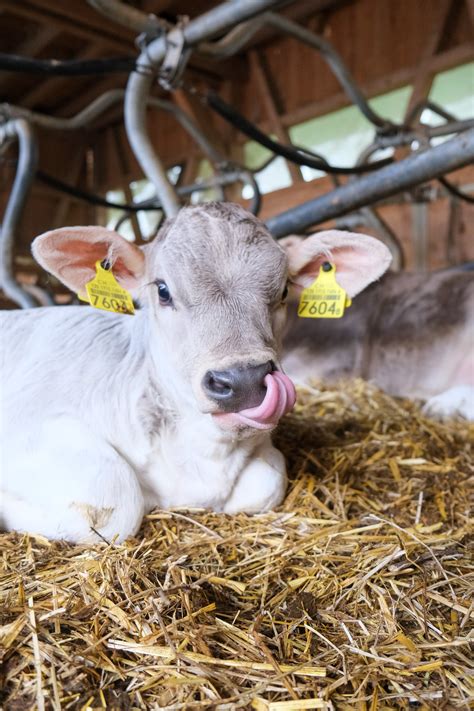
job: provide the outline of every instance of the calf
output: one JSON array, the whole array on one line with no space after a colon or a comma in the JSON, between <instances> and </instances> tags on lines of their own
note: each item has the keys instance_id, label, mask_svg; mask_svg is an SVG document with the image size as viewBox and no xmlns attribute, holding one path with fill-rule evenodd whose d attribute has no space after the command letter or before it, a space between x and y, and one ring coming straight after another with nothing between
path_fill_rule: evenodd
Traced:
<instances>
[{"instance_id":1,"label":"calf","mask_svg":"<svg viewBox=\"0 0 474 711\"><path fill-rule=\"evenodd\" d=\"M453 270L428 273L388 273L358 296L341 320L298 319L296 304L290 305L285 337L282 363L286 373L301 384L315 378L331 381L343 377L361 377L371 381L392 395L428 400L424 409L430 414L441 416L459 415L474 420L474 275L471 271ZM288 251L299 250L303 238L292 237L281 241Z\"/></svg>"},{"instance_id":2,"label":"calf","mask_svg":"<svg viewBox=\"0 0 474 711\"><path fill-rule=\"evenodd\" d=\"M225 512L260 512L279 505L285 493L286 475L283 455L272 446L270 432L295 402L294 386L280 366L280 342L285 320L288 281L296 290L311 284L327 259L337 266L339 283L352 297L385 271L391 258L385 246L373 238L334 231L311 237L287 255L258 220L235 204L208 204L184 209L161 229L154 242L141 249L102 227L63 228L46 233L35 240L32 251L40 264L84 298L97 264L105 260L120 284L138 297L143 307L134 315L109 313L84 306L55 307L2 313L2 419L0 423L2 463L2 524L5 528L37 532L49 537L85 542L102 537L123 539L137 531L144 513L155 507L202 507Z\"/></svg>"}]
</instances>

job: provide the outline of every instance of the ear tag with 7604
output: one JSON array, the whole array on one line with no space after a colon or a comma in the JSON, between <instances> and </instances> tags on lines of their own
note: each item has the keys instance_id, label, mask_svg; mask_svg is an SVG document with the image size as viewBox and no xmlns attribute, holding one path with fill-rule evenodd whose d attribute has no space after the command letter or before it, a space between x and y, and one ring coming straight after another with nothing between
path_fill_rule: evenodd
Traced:
<instances>
[{"instance_id":1,"label":"ear tag with 7604","mask_svg":"<svg viewBox=\"0 0 474 711\"><path fill-rule=\"evenodd\" d=\"M336 268L334 264L325 261L320 268L319 274L315 281L308 287L302 291L298 309L298 316L304 318L339 318L343 316L345 308L350 306L352 302L345 291L336 281Z\"/></svg>"},{"instance_id":2,"label":"ear tag with 7604","mask_svg":"<svg viewBox=\"0 0 474 711\"><path fill-rule=\"evenodd\" d=\"M132 298L129 292L118 283L112 271L111 267L106 260L103 262L97 261L95 265L96 273L94 277L85 286L88 298L78 295L80 299L99 309L111 312L126 314L134 314L134 307Z\"/></svg>"}]
</instances>

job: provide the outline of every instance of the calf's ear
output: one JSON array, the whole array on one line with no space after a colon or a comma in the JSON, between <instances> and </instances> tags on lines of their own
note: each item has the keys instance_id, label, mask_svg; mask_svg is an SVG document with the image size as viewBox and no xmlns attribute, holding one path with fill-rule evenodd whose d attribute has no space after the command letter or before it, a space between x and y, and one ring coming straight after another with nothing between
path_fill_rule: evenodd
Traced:
<instances>
[{"instance_id":1,"label":"calf's ear","mask_svg":"<svg viewBox=\"0 0 474 711\"><path fill-rule=\"evenodd\" d=\"M97 226L79 227L66 227L49 231L39 236L33 241L32 250L34 257L43 268L52 274L72 290L82 296L85 296L85 286L95 275L95 265L97 261L110 260L114 276L123 287L130 290L139 286L144 275L145 267L145 258L141 248L129 242L116 232Z\"/></svg>"},{"instance_id":2,"label":"calf's ear","mask_svg":"<svg viewBox=\"0 0 474 711\"><path fill-rule=\"evenodd\" d=\"M290 282L298 291L312 284L318 275L321 265L326 261L336 265L336 280L350 297L354 297L373 281L379 278L389 267L391 260L391 252L380 240L361 234L335 230L327 230L310 236L304 239L290 238L282 240L278 243L286 250L289 263Z\"/></svg>"}]
</instances>

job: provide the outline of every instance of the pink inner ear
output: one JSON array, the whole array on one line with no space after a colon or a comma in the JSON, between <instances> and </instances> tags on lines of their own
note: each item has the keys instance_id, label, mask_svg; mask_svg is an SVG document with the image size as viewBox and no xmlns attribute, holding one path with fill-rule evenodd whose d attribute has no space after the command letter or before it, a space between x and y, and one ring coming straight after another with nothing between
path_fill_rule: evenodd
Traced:
<instances>
[{"instance_id":1,"label":"pink inner ear","mask_svg":"<svg viewBox=\"0 0 474 711\"><path fill-rule=\"evenodd\" d=\"M92 243L82 240L64 240L61 244L61 256L65 263L59 267L59 272L66 280L71 270L84 274L90 271L89 281L94 275L96 262L104 260L107 256L110 247L110 243L103 241ZM125 286L134 278L134 274L125 264L122 257L118 256L113 263L112 271L119 281Z\"/></svg>"},{"instance_id":2,"label":"pink inner ear","mask_svg":"<svg viewBox=\"0 0 474 711\"><path fill-rule=\"evenodd\" d=\"M336 261L332 255L323 254L319 254L301 268L296 275L291 278L291 283L298 288L302 289L311 285L319 275L320 269L324 262L329 262L333 265ZM338 258L336 266L336 269L339 270L339 265L340 261Z\"/></svg>"}]
</instances>

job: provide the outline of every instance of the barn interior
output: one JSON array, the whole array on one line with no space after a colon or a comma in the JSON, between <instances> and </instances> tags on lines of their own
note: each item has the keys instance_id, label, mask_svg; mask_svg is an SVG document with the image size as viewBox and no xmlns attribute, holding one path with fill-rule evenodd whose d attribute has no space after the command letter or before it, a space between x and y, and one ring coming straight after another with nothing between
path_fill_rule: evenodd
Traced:
<instances>
[{"instance_id":1,"label":"barn interior","mask_svg":"<svg viewBox=\"0 0 474 711\"><path fill-rule=\"evenodd\" d=\"M285 23L251 18L242 37L222 49L195 51L187 58L185 71L170 92L154 79L149 95L169 103L148 107L147 124L151 145L177 188L191 187L180 200L195 202L223 197L251 207L254 179L261 194L260 217L266 221L355 179L350 175L335 175L278 157L213 111L203 96L211 90L266 135L282 144L312 151L333 165L349 167L364 159L363 151L377 139L386 147L374 152L371 159L394 157L396 162L469 128L473 110L472 2L457 1L382 3L372 0L301 0L279 4L277 13ZM126 237L141 242L151 239L162 217L161 211L130 212L90 202L90 196L128 205L154 196L154 187L139 164L127 138L122 97L109 94L126 87L129 72L109 69L109 73L75 73L65 76L41 72L40 60L87 62L116 57L134 59L137 55L136 39L148 16L158 17L170 28L180 17L195 18L215 7L217 3L149 0L132 5L142 21L113 18L113 8L99 10L100 3L61 3L56 0L2 0L0 34L3 53L32 59L28 68L4 59L0 83L2 121L21 116L28 120L38 160L29 169L31 180L14 220L11 253L3 256L13 279L30 290L36 285L61 301L70 298L64 289L40 271L31 256L30 243L36 235L62 225L99 224L118 228ZM369 232L387 242L393 251L395 268L429 270L473 260L473 248L468 226L472 218L472 165L438 175L442 180L413 181L410 187L376 200L369 189L365 204L325 220L325 209L301 229L304 234L334 224ZM12 136L2 142L0 209L5 213L18 163L18 141ZM105 94L109 99L90 116L81 113ZM411 127L397 141L389 125ZM251 173L232 183L232 174L243 168ZM191 119L199 140L183 123L187 117ZM223 177L224 186L212 186L214 176ZM17 303L3 294L4 306ZM454 133L445 134L451 121ZM298 37L298 27L308 34ZM472 163L464 149L465 163Z\"/></svg>"},{"instance_id":2,"label":"barn interior","mask_svg":"<svg viewBox=\"0 0 474 711\"><path fill-rule=\"evenodd\" d=\"M217 25L216 0L0 0L0 308L9 309L80 303L66 287L39 267L30 253L35 236L64 225L104 225L143 246L180 205L222 199L237 202L258 214L277 238L335 227L374 235L392 250L393 269L428 272L473 263L474 185L474 0L236 0L226 3L227 21ZM136 537L122 545L77 546L27 534L1 533L0 633L3 689L0 701L6 709L255 709L259 711L436 709L469 708L472 701L472 531L467 504L472 492L472 424L430 421L414 403L392 398L359 381L341 386L316 385L302 393L295 411L280 427L276 438L289 463L290 489L284 504L275 514L231 517L202 511L152 512ZM141 107L152 154L133 148L125 120L125 95L133 69L148 85ZM147 66L151 45L164 38L165 71ZM279 156L268 147L290 149Z\"/></svg>"}]
</instances>

